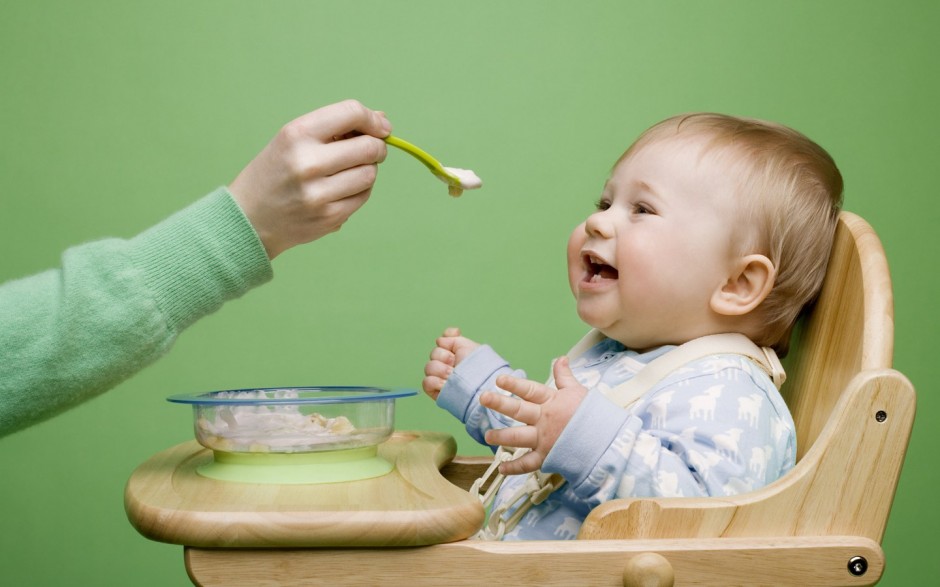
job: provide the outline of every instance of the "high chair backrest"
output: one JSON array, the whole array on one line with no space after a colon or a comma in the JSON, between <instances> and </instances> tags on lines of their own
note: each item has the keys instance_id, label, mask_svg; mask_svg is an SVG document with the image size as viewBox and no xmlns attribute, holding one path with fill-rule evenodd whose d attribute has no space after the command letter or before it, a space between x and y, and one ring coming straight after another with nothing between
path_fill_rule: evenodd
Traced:
<instances>
[{"instance_id":1,"label":"high chair backrest","mask_svg":"<svg viewBox=\"0 0 940 587\"><path fill-rule=\"evenodd\" d=\"M884 251L874 231L862 218L844 211L840 216L835 241L820 298L801 320L787 364L789 378L782 390L797 424L798 460L793 470L772 484L751 492L728 497L612 500L594 509L582 525L580 538L684 538L689 537L860 536L880 544L913 424L915 401L912 385L904 376L891 368L893 344L893 315L891 283Z\"/></svg>"},{"instance_id":2,"label":"high chair backrest","mask_svg":"<svg viewBox=\"0 0 940 587\"><path fill-rule=\"evenodd\" d=\"M789 376L783 392L795 421L798 439L798 459L803 457L819 436L841 394L851 379L861 371L891 368L893 341L893 307L891 283L886 260L880 241L867 223L854 214L843 212L839 220L824 284L818 300L802 317L794 333L792 351L784 362Z\"/></svg>"}]
</instances>

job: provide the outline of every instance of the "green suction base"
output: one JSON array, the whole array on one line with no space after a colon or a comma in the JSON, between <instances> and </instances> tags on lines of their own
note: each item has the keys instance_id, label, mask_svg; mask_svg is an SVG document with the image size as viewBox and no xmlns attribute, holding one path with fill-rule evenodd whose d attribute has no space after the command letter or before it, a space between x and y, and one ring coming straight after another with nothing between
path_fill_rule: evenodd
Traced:
<instances>
[{"instance_id":1,"label":"green suction base","mask_svg":"<svg viewBox=\"0 0 940 587\"><path fill-rule=\"evenodd\" d=\"M308 453L233 453L214 451L214 460L197 468L197 472L202 476L222 481L261 484L313 484L334 483L374 478L387 474L393 469L392 464L377 455L377 445L360 448Z\"/></svg>"}]
</instances>

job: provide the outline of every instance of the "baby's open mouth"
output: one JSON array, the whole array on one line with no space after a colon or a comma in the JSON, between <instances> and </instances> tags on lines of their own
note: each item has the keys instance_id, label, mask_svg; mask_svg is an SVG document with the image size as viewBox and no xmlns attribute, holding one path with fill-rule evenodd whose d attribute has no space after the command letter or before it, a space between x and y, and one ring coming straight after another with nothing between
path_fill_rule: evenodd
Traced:
<instances>
[{"instance_id":1,"label":"baby's open mouth","mask_svg":"<svg viewBox=\"0 0 940 587\"><path fill-rule=\"evenodd\" d=\"M614 280L618 279L619 274L618 270L608 264L602 259L593 255L586 254L581 258L586 271L586 281L595 282L602 280Z\"/></svg>"}]
</instances>

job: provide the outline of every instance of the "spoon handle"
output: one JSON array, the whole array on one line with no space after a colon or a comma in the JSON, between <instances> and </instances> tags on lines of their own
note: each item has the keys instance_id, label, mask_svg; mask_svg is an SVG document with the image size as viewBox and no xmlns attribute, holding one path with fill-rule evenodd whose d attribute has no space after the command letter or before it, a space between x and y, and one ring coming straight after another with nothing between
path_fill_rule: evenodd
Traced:
<instances>
[{"instance_id":1,"label":"spoon handle","mask_svg":"<svg viewBox=\"0 0 940 587\"><path fill-rule=\"evenodd\" d=\"M420 161L435 175L445 180L447 183L459 185L459 181L445 170L439 161L423 150L407 141L392 135L389 135L384 139L387 144L398 148L413 156Z\"/></svg>"}]
</instances>

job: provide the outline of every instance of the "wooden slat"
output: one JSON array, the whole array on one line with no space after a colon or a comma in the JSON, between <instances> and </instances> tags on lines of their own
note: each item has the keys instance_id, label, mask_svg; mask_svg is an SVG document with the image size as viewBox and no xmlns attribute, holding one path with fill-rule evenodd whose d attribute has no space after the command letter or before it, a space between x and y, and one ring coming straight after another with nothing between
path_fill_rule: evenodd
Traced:
<instances>
[{"instance_id":1,"label":"wooden slat","mask_svg":"<svg viewBox=\"0 0 940 587\"><path fill-rule=\"evenodd\" d=\"M368 550L350 549L300 550L212 550L187 548L185 558L190 575L205 587L255 587L259 585L300 586L349 586L380 585L418 587L477 587L481 585L538 585L542 587L658 585L639 573L654 575L657 569L642 570L631 564L636 557L654 552L673 573L676 586L704 586L761 585L812 587L828 585L873 585L883 573L883 553L877 543L860 538L834 536L822 538L673 540L535 541L500 543L468 541L417 548ZM847 571L850 558L864 556L869 569L858 578Z\"/></svg>"}]
</instances>

